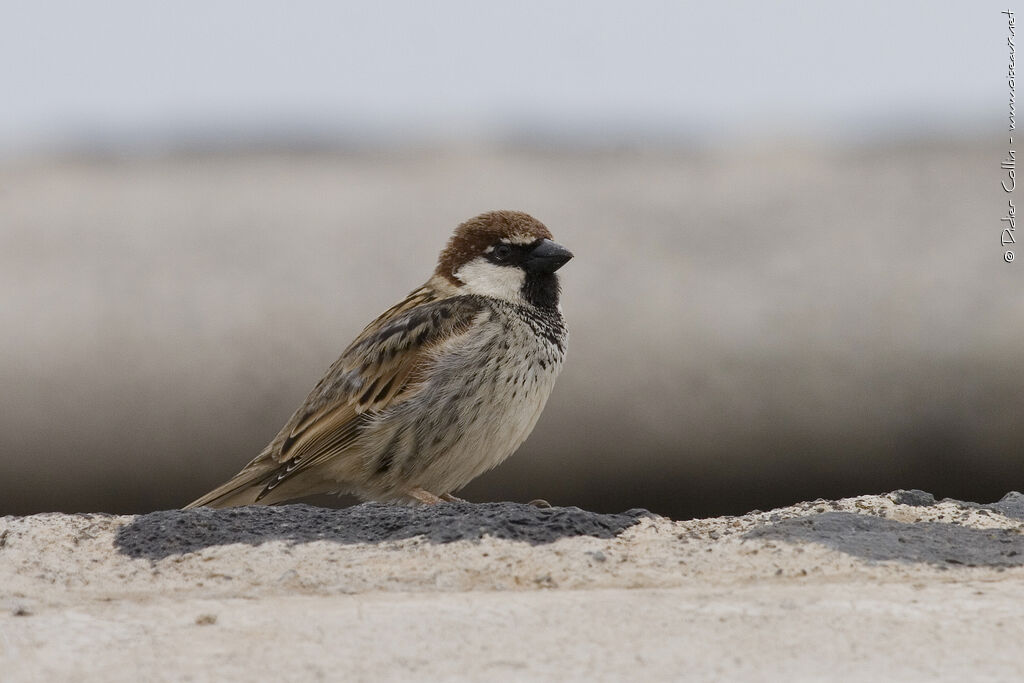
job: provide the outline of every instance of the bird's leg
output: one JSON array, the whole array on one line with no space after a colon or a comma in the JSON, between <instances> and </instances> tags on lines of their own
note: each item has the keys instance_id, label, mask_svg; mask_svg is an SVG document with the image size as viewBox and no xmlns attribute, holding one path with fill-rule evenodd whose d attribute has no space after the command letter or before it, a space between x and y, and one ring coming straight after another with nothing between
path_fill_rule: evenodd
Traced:
<instances>
[{"instance_id":1,"label":"bird's leg","mask_svg":"<svg viewBox=\"0 0 1024 683\"><path fill-rule=\"evenodd\" d=\"M421 488L414 488L405 493L411 498L423 504L432 505L443 502L443 499Z\"/></svg>"},{"instance_id":2,"label":"bird's leg","mask_svg":"<svg viewBox=\"0 0 1024 683\"><path fill-rule=\"evenodd\" d=\"M464 499L454 496L449 493L445 493L439 497L444 501L454 503L467 503L468 501Z\"/></svg>"}]
</instances>

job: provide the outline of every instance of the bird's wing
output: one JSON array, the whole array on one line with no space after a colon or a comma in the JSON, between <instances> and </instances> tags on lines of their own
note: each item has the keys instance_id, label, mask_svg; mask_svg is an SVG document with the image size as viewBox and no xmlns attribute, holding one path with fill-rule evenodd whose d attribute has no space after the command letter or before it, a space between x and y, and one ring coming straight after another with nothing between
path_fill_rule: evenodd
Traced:
<instances>
[{"instance_id":1,"label":"bird's wing","mask_svg":"<svg viewBox=\"0 0 1024 683\"><path fill-rule=\"evenodd\" d=\"M311 460L313 456L342 449L354 439L354 424L360 416L382 411L406 397L417 375L437 347L467 330L485 308L477 297L459 296L420 302L415 293L370 324L342 354L281 432L281 444L274 456L279 463L293 462L296 458Z\"/></svg>"},{"instance_id":2,"label":"bird's wing","mask_svg":"<svg viewBox=\"0 0 1024 683\"><path fill-rule=\"evenodd\" d=\"M468 330L486 308L479 298L471 296L452 296L439 298L429 285L415 291L367 326L331 367L268 447L231 480L188 506L216 504L241 490L258 486L262 489L251 502L256 502L283 481L345 451L352 445L370 416L404 400L417 389L419 372L431 359L439 346Z\"/></svg>"}]
</instances>

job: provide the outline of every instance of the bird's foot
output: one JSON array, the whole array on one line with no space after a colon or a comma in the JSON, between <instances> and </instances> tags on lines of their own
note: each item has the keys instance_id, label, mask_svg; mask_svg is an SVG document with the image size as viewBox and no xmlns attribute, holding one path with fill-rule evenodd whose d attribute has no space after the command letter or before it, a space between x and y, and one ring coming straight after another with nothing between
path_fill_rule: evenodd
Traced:
<instances>
[{"instance_id":1,"label":"bird's foot","mask_svg":"<svg viewBox=\"0 0 1024 683\"><path fill-rule=\"evenodd\" d=\"M408 491L406 495L422 504L433 505L440 503L444 501L443 497L439 497L421 488L415 488Z\"/></svg>"},{"instance_id":2,"label":"bird's foot","mask_svg":"<svg viewBox=\"0 0 1024 683\"><path fill-rule=\"evenodd\" d=\"M446 502L457 503L468 503L468 501L464 499L460 498L448 493L445 493L440 496L441 499Z\"/></svg>"}]
</instances>

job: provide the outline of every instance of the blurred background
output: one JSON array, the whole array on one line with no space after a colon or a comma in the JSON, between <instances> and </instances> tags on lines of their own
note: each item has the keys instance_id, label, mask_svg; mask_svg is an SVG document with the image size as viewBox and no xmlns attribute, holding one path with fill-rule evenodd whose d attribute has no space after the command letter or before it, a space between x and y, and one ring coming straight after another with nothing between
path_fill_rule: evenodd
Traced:
<instances>
[{"instance_id":1,"label":"blurred background","mask_svg":"<svg viewBox=\"0 0 1024 683\"><path fill-rule=\"evenodd\" d=\"M878 2L808 7L804 3L532 2L151 2L12 4L0 27L0 405L0 514L64 511L136 512L180 506L231 476L270 440L361 326L426 279L453 226L485 209L518 208L539 217L578 257L563 270L564 308L572 333L567 365L536 431L516 456L463 491L469 500L547 500L606 512L641 506L676 517L737 513L795 502L917 487L945 496L987 501L1024 486L1024 296L1021 261L1005 264L999 236L1009 197L1000 187L1008 142L1007 19L993 3Z\"/></svg>"}]
</instances>

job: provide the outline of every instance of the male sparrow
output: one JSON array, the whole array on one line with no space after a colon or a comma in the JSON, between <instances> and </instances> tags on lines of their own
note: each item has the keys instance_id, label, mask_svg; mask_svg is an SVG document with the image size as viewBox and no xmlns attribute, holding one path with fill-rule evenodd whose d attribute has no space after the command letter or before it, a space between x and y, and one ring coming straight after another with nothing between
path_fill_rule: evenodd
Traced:
<instances>
[{"instance_id":1,"label":"male sparrow","mask_svg":"<svg viewBox=\"0 0 1024 683\"><path fill-rule=\"evenodd\" d=\"M270 504L317 493L350 493L366 500L429 504L456 499L451 494L510 456L533 430L562 367L568 338L559 303L558 269L573 257L540 222L522 212L496 211L478 216L458 226L440 256L436 270L427 282L368 325L334 363L272 442L232 479L187 506L226 507L253 504Z\"/></svg>"}]
</instances>

